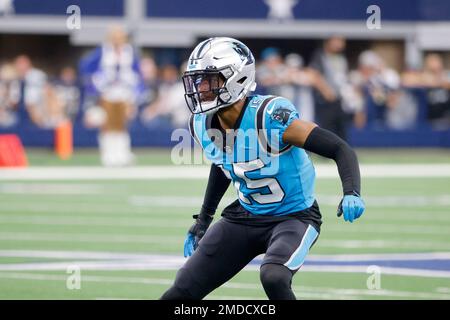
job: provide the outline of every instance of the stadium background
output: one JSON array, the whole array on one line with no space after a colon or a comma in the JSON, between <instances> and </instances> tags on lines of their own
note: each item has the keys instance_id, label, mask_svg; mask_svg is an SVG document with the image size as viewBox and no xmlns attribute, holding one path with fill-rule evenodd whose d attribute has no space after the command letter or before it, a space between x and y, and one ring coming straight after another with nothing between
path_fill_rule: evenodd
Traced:
<instances>
[{"instance_id":1,"label":"stadium background","mask_svg":"<svg viewBox=\"0 0 450 320\"><path fill-rule=\"evenodd\" d=\"M289 53L298 72L306 77L317 50L331 37L345 38L345 50L339 54L348 64L346 79L360 103L346 110L344 123L348 131L346 138L356 149L361 163L363 193L368 210L360 221L347 225L334 215L341 195L335 164L313 156L318 174L317 192L324 218L323 232L300 273L294 279L294 290L301 299L450 299L450 121L450 4L445 0L357 1L243 1L231 0L224 2L171 0L55 1L14 0L0 2L0 114L0 134L16 134L24 145L29 166L19 169L0 168L0 299L156 299L172 282L176 270L183 262L182 252L183 240L193 214L201 204L208 168L203 165L174 165L171 158L171 134L175 128L183 127L183 112L178 108L154 103L179 83L179 69L197 42L211 36L231 36L243 40L254 52L262 80L267 60L278 56L280 69L287 68ZM139 57L141 82L137 92L138 98L127 126L135 155L134 163L123 168L102 167L98 149L98 129L86 125L88 110L96 107L90 98L89 74L83 63L105 39L109 28L119 25L124 26ZM46 76L37 90L57 93L59 109L49 109L44 101L37 110L43 121L33 121L26 105L23 87L10 97L8 92L21 83L15 69L24 56ZM227 299L265 298L254 262L228 284L212 293L208 298ZM58 156L55 150L55 137L60 123L69 118L73 127L73 154ZM315 97L312 85L290 83L258 87L260 93L289 92L295 97ZM367 28L367 8L374 3L381 9L381 29ZM66 24L72 13L66 9L75 3L81 10L81 29L69 29ZM367 285L374 270L381 271L381 288L374 289ZM78 267L81 272L81 289L69 286ZM234 199L234 191L230 189L221 206ZM437 72L444 78L438 83L431 79ZM300 112L306 113L306 102L299 104ZM8 150L0 143L3 161ZM362 75L370 71L372 76L363 81ZM309 109L309 116L314 120L314 109Z\"/></svg>"}]
</instances>

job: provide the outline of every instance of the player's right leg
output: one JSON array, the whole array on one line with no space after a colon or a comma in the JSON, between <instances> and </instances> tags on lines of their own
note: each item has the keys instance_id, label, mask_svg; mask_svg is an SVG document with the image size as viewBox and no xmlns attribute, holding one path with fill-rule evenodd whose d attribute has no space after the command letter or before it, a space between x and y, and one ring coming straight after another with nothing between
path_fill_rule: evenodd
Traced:
<instances>
[{"instance_id":1,"label":"player's right leg","mask_svg":"<svg viewBox=\"0 0 450 320\"><path fill-rule=\"evenodd\" d=\"M246 226L242 224L233 223L223 218L210 227L200 242L198 248L177 273L174 284L162 295L161 299L166 300L199 300L230 279L249 263L259 253L257 248L248 240Z\"/></svg>"}]
</instances>

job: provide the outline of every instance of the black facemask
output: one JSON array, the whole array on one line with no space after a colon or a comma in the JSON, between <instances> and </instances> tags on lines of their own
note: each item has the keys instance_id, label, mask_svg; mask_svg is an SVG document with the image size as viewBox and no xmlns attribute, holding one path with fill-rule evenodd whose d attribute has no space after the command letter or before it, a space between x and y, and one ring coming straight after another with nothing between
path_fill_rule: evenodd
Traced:
<instances>
[{"instance_id":1,"label":"black facemask","mask_svg":"<svg viewBox=\"0 0 450 320\"><path fill-rule=\"evenodd\" d=\"M197 71L187 72L182 76L185 92L185 99L189 109L193 113L201 113L217 107L226 102L219 97L223 93L228 91L224 86L225 79L219 71L215 70L204 70L202 71ZM205 111L204 104L216 101L215 106L208 106Z\"/></svg>"}]
</instances>

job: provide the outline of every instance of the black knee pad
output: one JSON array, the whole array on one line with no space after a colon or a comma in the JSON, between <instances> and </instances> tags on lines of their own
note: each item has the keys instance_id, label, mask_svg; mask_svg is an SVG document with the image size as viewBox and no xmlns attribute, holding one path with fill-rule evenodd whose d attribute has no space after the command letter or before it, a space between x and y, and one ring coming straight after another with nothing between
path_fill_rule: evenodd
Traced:
<instances>
[{"instance_id":1,"label":"black knee pad","mask_svg":"<svg viewBox=\"0 0 450 320\"><path fill-rule=\"evenodd\" d=\"M163 300L198 300L202 299L205 295L201 289L197 284L195 280L188 269L183 267L177 273L176 277L175 282L172 287L165 292L160 299Z\"/></svg>"},{"instance_id":2,"label":"black knee pad","mask_svg":"<svg viewBox=\"0 0 450 320\"><path fill-rule=\"evenodd\" d=\"M260 273L260 279L266 293L269 299L284 300L294 300L295 296L291 289L291 285L293 274L293 272L283 265L275 264L268 263L261 266Z\"/></svg>"}]
</instances>

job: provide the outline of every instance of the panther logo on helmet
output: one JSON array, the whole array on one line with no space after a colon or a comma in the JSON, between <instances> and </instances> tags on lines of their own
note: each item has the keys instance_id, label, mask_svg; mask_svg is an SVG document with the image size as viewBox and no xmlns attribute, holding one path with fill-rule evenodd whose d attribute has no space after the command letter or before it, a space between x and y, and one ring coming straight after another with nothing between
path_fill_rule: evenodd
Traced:
<instances>
[{"instance_id":1,"label":"panther logo on helmet","mask_svg":"<svg viewBox=\"0 0 450 320\"><path fill-rule=\"evenodd\" d=\"M189 57L189 63L183 76L183 80L185 91L185 100L190 111L195 114L214 111L220 108L226 107L242 99L250 92L254 91L256 87L255 76L255 60L249 48L244 44L236 39L224 37L217 37L208 39L198 44Z\"/></svg>"}]
</instances>

